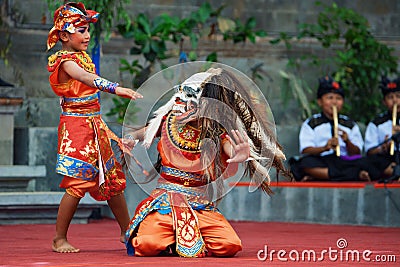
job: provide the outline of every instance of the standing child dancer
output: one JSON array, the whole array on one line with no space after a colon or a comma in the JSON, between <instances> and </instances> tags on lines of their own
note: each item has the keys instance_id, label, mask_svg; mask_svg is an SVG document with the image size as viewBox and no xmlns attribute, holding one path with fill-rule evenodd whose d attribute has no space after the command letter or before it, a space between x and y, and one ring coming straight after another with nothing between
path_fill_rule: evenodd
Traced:
<instances>
[{"instance_id":1,"label":"standing child dancer","mask_svg":"<svg viewBox=\"0 0 400 267\"><path fill-rule=\"evenodd\" d=\"M113 140L121 144L119 138L110 130L102 119L100 113L99 90L132 99L143 97L131 89L120 87L118 83L113 83L96 75L94 65L86 52L90 39L89 24L97 21L99 13L91 10L86 10L82 3L67 3L56 10L54 16L54 26L49 33L47 43L48 51L60 40L62 44L62 49L49 57L48 69L51 74L49 78L50 84L53 90L61 99L62 112L58 129L58 147L56 172L65 176L59 187L67 189L59 205L56 227L56 234L53 240L52 247L53 251L61 253L80 252L67 241L67 233L69 226L80 200L87 192L95 199L99 201L106 199L121 229L120 241L124 242L124 234L129 221L129 215L123 191L126 185L126 178L113 153L110 142Z\"/></svg>"}]
</instances>

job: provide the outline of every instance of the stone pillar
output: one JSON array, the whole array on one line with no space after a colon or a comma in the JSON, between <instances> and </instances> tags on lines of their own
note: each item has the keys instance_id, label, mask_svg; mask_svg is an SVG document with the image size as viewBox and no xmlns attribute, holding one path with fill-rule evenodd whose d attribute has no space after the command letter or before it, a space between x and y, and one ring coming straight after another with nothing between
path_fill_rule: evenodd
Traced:
<instances>
[{"instance_id":1,"label":"stone pillar","mask_svg":"<svg viewBox=\"0 0 400 267\"><path fill-rule=\"evenodd\" d=\"M14 115L22 105L25 97L25 88L21 87L15 87L7 83L2 82L0 85L0 163L0 193L5 192L18 192L35 191L36 184L36 179L45 177L46 173L45 165L34 166L16 165L13 164L14 154Z\"/></svg>"},{"instance_id":2,"label":"stone pillar","mask_svg":"<svg viewBox=\"0 0 400 267\"><path fill-rule=\"evenodd\" d=\"M23 102L23 99L25 95L25 89L20 87L6 86L0 86L0 151L3 153L0 153L0 165L13 165L13 156L14 134L14 116L15 112L19 109Z\"/></svg>"}]
</instances>

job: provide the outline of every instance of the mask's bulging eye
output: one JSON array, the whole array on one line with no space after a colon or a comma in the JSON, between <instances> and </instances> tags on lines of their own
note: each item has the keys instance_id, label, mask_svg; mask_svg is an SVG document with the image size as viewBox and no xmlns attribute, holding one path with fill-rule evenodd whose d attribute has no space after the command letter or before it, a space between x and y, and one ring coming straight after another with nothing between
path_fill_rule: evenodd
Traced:
<instances>
[{"instance_id":1,"label":"mask's bulging eye","mask_svg":"<svg viewBox=\"0 0 400 267\"><path fill-rule=\"evenodd\" d=\"M198 93L200 92L200 88L197 88L195 89L189 86L183 86L183 92L184 92L186 97L189 98L193 98L197 99Z\"/></svg>"}]
</instances>

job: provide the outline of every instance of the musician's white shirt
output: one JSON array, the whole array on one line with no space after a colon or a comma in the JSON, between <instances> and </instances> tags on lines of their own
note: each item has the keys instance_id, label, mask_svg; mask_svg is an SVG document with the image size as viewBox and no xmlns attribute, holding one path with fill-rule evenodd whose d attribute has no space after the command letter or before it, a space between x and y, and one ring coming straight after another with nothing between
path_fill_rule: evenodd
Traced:
<instances>
[{"instance_id":1,"label":"musician's white shirt","mask_svg":"<svg viewBox=\"0 0 400 267\"><path fill-rule=\"evenodd\" d=\"M380 145L382 145L385 140L385 138L390 138L392 135L392 116L388 111L386 112L378 115L374 120L369 123L366 129L365 136L365 152Z\"/></svg>"},{"instance_id":2,"label":"musician's white shirt","mask_svg":"<svg viewBox=\"0 0 400 267\"><path fill-rule=\"evenodd\" d=\"M318 147L325 146L327 142L333 135L333 121L328 119L326 116L321 113L315 114L311 117L304 121L301 127L299 137L299 148L300 154L306 147ZM359 126L353 120L346 116L338 113L339 132L344 130L347 134L350 141L355 145L360 148L360 151L362 151L364 143ZM345 142L339 136L340 154L344 156L348 155ZM322 156L334 153L333 149L319 154Z\"/></svg>"}]
</instances>

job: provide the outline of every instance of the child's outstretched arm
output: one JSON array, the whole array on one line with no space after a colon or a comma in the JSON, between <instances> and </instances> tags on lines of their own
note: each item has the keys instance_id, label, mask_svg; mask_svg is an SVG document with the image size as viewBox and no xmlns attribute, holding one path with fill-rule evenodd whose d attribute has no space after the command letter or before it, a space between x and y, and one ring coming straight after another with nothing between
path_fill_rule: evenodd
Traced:
<instances>
[{"instance_id":1,"label":"child's outstretched arm","mask_svg":"<svg viewBox=\"0 0 400 267\"><path fill-rule=\"evenodd\" d=\"M117 83L113 83L95 74L86 71L79 66L76 62L72 61L65 61L60 66L62 71L59 75L65 75L59 79L65 78L62 80L67 80L71 78L75 79L89 86L93 87L97 87L99 90L110 93L115 94L122 97L129 98L134 100L143 97L142 95L129 88L122 87Z\"/></svg>"}]
</instances>

